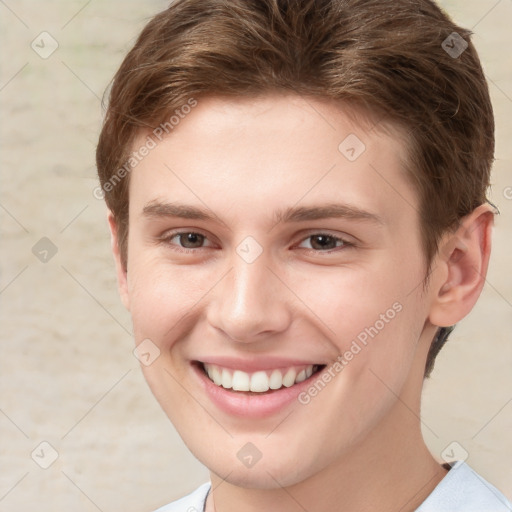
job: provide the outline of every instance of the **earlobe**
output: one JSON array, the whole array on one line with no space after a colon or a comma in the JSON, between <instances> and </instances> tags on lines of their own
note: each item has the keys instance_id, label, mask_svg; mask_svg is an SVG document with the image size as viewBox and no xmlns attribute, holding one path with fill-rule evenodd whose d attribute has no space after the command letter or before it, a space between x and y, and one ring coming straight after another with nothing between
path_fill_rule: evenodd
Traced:
<instances>
[{"instance_id":1,"label":"earlobe","mask_svg":"<svg viewBox=\"0 0 512 512\"><path fill-rule=\"evenodd\" d=\"M118 233L118 226L113 214L109 209L107 216L111 237L111 247L115 262L119 293L122 301L127 310L130 310L130 304L128 288L128 280L127 271L123 266L121 257Z\"/></svg>"},{"instance_id":2,"label":"earlobe","mask_svg":"<svg viewBox=\"0 0 512 512\"><path fill-rule=\"evenodd\" d=\"M494 213L490 205L484 203L462 220L456 232L446 235L442 240L435 267L440 278L437 283L432 280L434 294L429 319L432 324L439 326L447 326L454 325L467 315L475 305L484 285L490 256L492 231Z\"/></svg>"}]
</instances>

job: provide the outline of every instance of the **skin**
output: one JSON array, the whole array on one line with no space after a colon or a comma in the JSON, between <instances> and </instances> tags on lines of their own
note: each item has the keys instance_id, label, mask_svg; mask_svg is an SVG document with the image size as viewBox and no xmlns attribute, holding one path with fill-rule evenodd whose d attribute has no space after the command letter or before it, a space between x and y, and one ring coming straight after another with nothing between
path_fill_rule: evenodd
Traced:
<instances>
[{"instance_id":1,"label":"skin","mask_svg":"<svg viewBox=\"0 0 512 512\"><path fill-rule=\"evenodd\" d=\"M457 324L472 308L482 290L488 262L493 214L485 204L464 219L458 230L443 237L426 290L423 285L426 267L421 245L417 195L404 173L405 143L397 130L385 133L357 120L331 101L276 94L250 99L203 98L186 118L140 162L131 174L127 271L121 266L115 219L108 215L122 301L132 314L136 344L148 338L160 348L160 357L142 370L155 396L194 455L210 469L213 489L207 501L207 510L219 512L269 510L362 511L415 510L447 472L425 447L420 428L420 398L427 350L438 326ZM265 419L233 417L216 408L193 377L190 362L212 354L247 358L278 356L331 364L350 347L352 341L398 301L402 309L308 405L297 403ZM290 207L322 206L339 203L377 215L381 221L346 217L277 222L276 213ZM143 214L144 208L158 201L205 209L213 218L198 219ZM337 148L349 133L363 141L367 149L352 163ZM237 254L236 247L249 235L262 247L262 254L250 265ZM247 469L236 454L249 441L263 454L255 465ZM194 232L204 235L204 244L185 249L175 231ZM141 134L134 147L141 145L148 134Z\"/></svg>"}]
</instances>

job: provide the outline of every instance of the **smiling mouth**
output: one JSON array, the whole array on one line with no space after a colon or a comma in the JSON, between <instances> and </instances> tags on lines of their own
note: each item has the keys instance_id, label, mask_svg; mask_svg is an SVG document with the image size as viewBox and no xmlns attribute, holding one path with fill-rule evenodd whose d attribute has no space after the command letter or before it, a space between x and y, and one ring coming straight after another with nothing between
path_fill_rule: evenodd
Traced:
<instances>
[{"instance_id":1,"label":"smiling mouth","mask_svg":"<svg viewBox=\"0 0 512 512\"><path fill-rule=\"evenodd\" d=\"M250 394L258 394L269 393L293 386L308 379L325 368L325 365L312 364L308 365L292 366L285 368L270 369L253 372L247 372L240 370L222 367L214 364L198 362L199 366L211 382L217 386L235 392L240 392Z\"/></svg>"}]
</instances>

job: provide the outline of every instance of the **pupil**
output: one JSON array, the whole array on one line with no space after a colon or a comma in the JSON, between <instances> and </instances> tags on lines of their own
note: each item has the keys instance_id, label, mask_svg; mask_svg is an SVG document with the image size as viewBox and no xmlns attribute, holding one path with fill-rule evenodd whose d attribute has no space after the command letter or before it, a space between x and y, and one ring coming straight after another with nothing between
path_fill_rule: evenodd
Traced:
<instances>
[{"instance_id":1,"label":"pupil","mask_svg":"<svg viewBox=\"0 0 512 512\"><path fill-rule=\"evenodd\" d=\"M183 247L188 248L196 248L201 246L204 240L204 236L197 233L188 233L180 235L180 242Z\"/></svg>"},{"instance_id":2,"label":"pupil","mask_svg":"<svg viewBox=\"0 0 512 512\"><path fill-rule=\"evenodd\" d=\"M318 249L330 249L335 248L336 244L334 238L330 236L322 235L317 235L312 237L312 239L311 244L313 248Z\"/></svg>"}]
</instances>

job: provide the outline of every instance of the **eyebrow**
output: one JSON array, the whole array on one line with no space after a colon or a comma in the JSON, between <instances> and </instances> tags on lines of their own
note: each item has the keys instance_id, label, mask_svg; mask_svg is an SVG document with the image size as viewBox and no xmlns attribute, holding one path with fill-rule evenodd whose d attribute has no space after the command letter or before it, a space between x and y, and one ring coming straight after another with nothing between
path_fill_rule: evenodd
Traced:
<instances>
[{"instance_id":1,"label":"eyebrow","mask_svg":"<svg viewBox=\"0 0 512 512\"><path fill-rule=\"evenodd\" d=\"M282 212L277 212L275 215L276 222L297 222L315 220L327 218L343 218L355 220L369 221L378 224L384 224L383 219L376 214L348 204L331 203L322 206L302 207L290 207Z\"/></svg>"},{"instance_id":2,"label":"eyebrow","mask_svg":"<svg viewBox=\"0 0 512 512\"><path fill-rule=\"evenodd\" d=\"M274 217L274 223L300 222L331 218L344 218L352 220L365 221L383 225L384 221L379 215L348 204L331 203L326 205L316 206L311 206L289 207L284 210L275 212ZM157 218L174 217L188 219L210 221L219 219L211 210L178 203L161 202L154 199L143 207L143 216L150 218Z\"/></svg>"},{"instance_id":3,"label":"eyebrow","mask_svg":"<svg viewBox=\"0 0 512 512\"><path fill-rule=\"evenodd\" d=\"M153 200L144 206L142 213L144 217L153 218L178 217L180 218L200 220L211 220L215 218L207 209L200 208L177 203L170 203Z\"/></svg>"}]
</instances>

